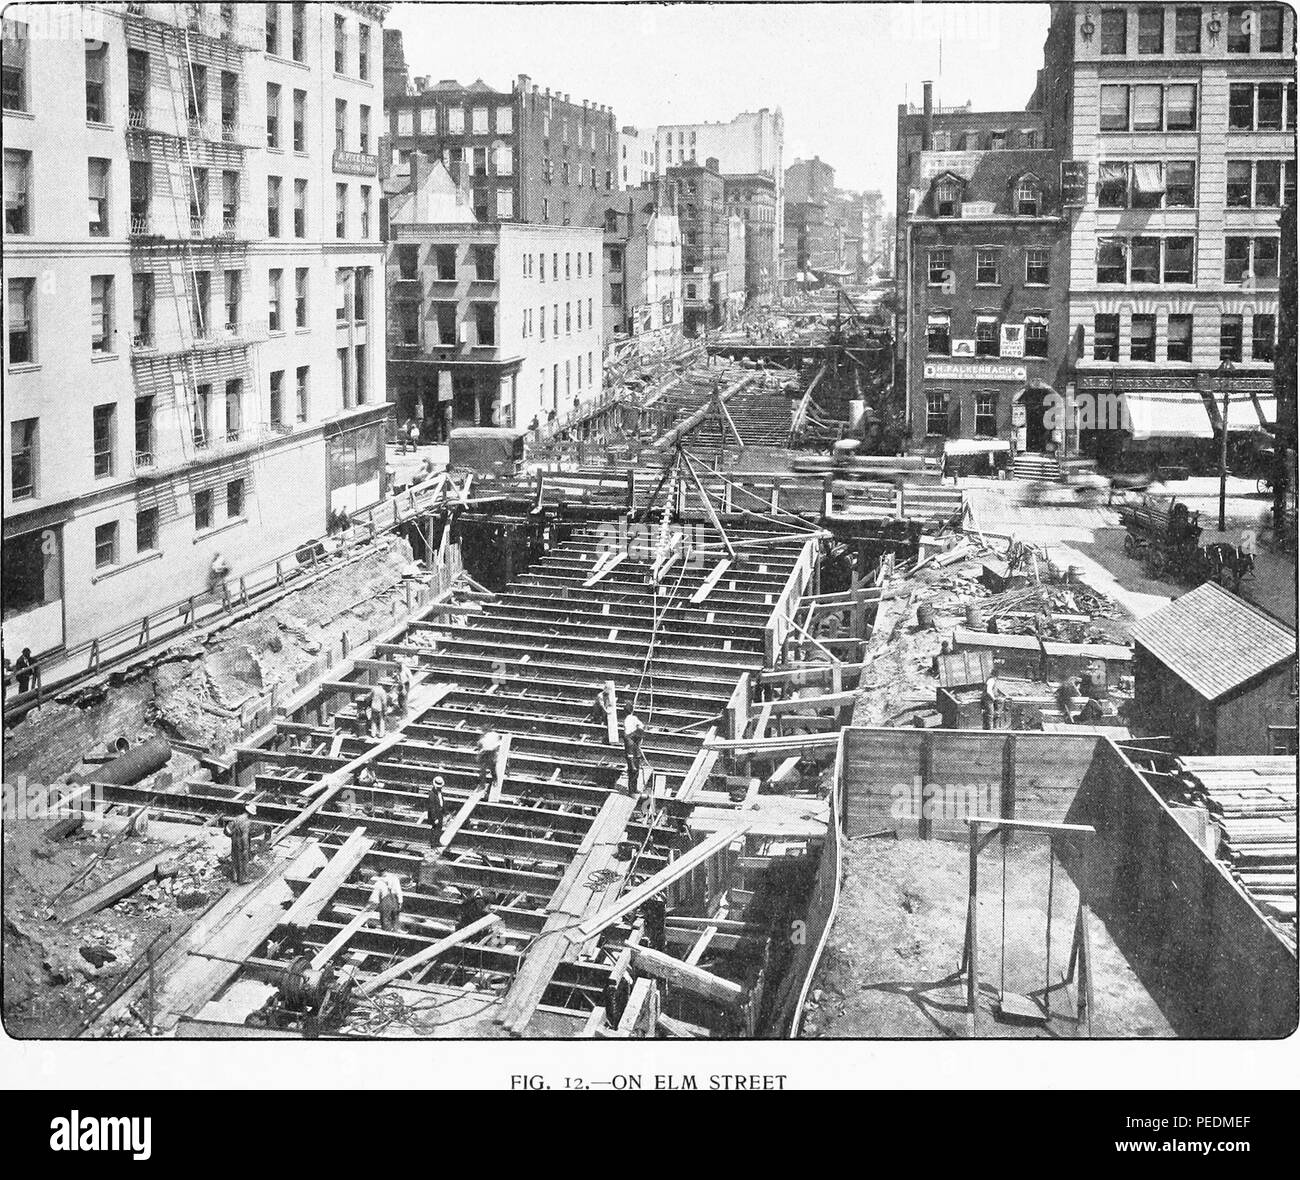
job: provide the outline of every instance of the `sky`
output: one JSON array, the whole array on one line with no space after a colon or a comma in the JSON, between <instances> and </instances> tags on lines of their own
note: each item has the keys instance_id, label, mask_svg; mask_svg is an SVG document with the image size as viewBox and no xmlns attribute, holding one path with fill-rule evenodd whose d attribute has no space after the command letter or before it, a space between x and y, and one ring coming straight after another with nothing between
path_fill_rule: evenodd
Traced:
<instances>
[{"instance_id":1,"label":"sky","mask_svg":"<svg viewBox=\"0 0 1300 1180\"><path fill-rule=\"evenodd\" d=\"M897 104L920 101L922 80L934 80L937 104L960 105L971 99L976 110L1023 109L1032 92L1050 16L1048 4L904 3L784 4L652 4L603 1L589 4L396 3L384 27L401 29L410 75L471 82L478 78L503 91L522 72L541 87L612 106L620 125L646 128L677 122L725 121L744 110L780 106L785 120L784 162L818 155L836 168L836 184L847 189L880 189L892 208L895 186Z\"/></svg>"}]
</instances>

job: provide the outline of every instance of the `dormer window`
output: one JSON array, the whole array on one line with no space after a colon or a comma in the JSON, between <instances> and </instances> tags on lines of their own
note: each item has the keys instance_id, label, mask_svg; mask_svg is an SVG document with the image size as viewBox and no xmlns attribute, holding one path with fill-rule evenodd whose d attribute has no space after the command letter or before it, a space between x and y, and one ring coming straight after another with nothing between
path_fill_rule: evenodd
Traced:
<instances>
[{"instance_id":1,"label":"dormer window","mask_svg":"<svg viewBox=\"0 0 1300 1180\"><path fill-rule=\"evenodd\" d=\"M1016 215L1037 216L1041 213L1041 187L1036 177L1028 174L1019 180L1014 191L1013 207Z\"/></svg>"},{"instance_id":2,"label":"dormer window","mask_svg":"<svg viewBox=\"0 0 1300 1180\"><path fill-rule=\"evenodd\" d=\"M962 187L960 181L954 177L945 177L938 182L935 189L935 201L936 215L942 217L954 217L959 215L962 197Z\"/></svg>"}]
</instances>

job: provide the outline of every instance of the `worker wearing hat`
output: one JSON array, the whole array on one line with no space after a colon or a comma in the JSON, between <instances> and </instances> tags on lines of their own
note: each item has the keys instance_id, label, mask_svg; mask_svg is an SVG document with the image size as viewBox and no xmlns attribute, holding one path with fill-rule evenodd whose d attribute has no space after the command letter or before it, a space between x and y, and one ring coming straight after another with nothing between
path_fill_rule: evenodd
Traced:
<instances>
[{"instance_id":1,"label":"worker wearing hat","mask_svg":"<svg viewBox=\"0 0 1300 1180\"><path fill-rule=\"evenodd\" d=\"M634 712L629 711L625 716L623 728L623 737L629 794L635 795L639 792L643 759L641 747L644 729L644 725Z\"/></svg>"},{"instance_id":2,"label":"worker wearing hat","mask_svg":"<svg viewBox=\"0 0 1300 1180\"><path fill-rule=\"evenodd\" d=\"M445 806L443 792L445 782L442 776L438 775L434 777L431 783L428 799L428 820L431 830L431 847L436 849L440 844L443 828L443 817Z\"/></svg>"},{"instance_id":3,"label":"worker wearing hat","mask_svg":"<svg viewBox=\"0 0 1300 1180\"><path fill-rule=\"evenodd\" d=\"M226 830L231 842L230 859L231 878L237 884L247 884L251 877L252 844L252 823L257 811L254 803L248 803L241 814L236 817L228 824Z\"/></svg>"},{"instance_id":4,"label":"worker wearing hat","mask_svg":"<svg viewBox=\"0 0 1300 1180\"><path fill-rule=\"evenodd\" d=\"M403 900L403 895L400 880L395 873L385 872L376 875L370 897L370 904L376 907L379 913L381 930L394 931L398 929Z\"/></svg>"}]
</instances>

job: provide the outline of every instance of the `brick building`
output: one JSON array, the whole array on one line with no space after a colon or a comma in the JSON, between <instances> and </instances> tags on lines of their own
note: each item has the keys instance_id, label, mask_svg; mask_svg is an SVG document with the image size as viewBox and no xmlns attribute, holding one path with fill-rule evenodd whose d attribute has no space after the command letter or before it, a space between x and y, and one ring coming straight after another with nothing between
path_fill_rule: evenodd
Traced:
<instances>
[{"instance_id":1,"label":"brick building","mask_svg":"<svg viewBox=\"0 0 1300 1180\"><path fill-rule=\"evenodd\" d=\"M908 429L914 446L937 452L950 439L998 440L989 445L1040 452L1059 446L1060 391L1068 344L1066 295L1068 240L1061 210L1057 155L1041 146L1041 126L1033 113L974 113L965 108L946 112L933 110L928 82L923 110L899 107L899 273L901 277L900 382L905 389Z\"/></svg>"},{"instance_id":2,"label":"brick building","mask_svg":"<svg viewBox=\"0 0 1300 1180\"><path fill-rule=\"evenodd\" d=\"M604 337L606 346L631 338L643 346L659 347L681 339L683 320L682 248L680 226L671 205L662 199L652 177L652 186L625 190L609 200L604 217L604 268L602 278L604 297Z\"/></svg>"},{"instance_id":3,"label":"brick building","mask_svg":"<svg viewBox=\"0 0 1300 1180\"><path fill-rule=\"evenodd\" d=\"M558 225L599 225L604 196L617 188L620 150L619 129L611 108L539 88L527 75L519 74L508 91L496 90L480 79L466 86L452 80L433 81L427 77L409 78L399 30L390 30L385 38L385 115L391 150L399 161L416 149L443 163L454 180L469 187L475 219L484 222L514 221Z\"/></svg>"},{"instance_id":4,"label":"brick building","mask_svg":"<svg viewBox=\"0 0 1300 1180\"><path fill-rule=\"evenodd\" d=\"M728 213L740 217L744 226L745 252L744 287L745 301L763 305L770 304L778 276L774 271L777 204L775 180L762 172L742 174L723 174L724 197Z\"/></svg>"},{"instance_id":5,"label":"brick building","mask_svg":"<svg viewBox=\"0 0 1300 1180\"><path fill-rule=\"evenodd\" d=\"M674 166L667 170L667 185L675 207L681 231L684 296L684 325L688 336L725 322L729 298L728 271L729 237L723 177L718 173L718 160L711 158L704 163Z\"/></svg>"}]
</instances>

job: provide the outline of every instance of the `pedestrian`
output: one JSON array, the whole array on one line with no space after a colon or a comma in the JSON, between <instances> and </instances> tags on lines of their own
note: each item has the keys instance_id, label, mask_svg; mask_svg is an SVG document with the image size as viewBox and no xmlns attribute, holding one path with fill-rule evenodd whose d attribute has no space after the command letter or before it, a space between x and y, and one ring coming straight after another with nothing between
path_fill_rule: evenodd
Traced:
<instances>
[{"instance_id":1,"label":"pedestrian","mask_svg":"<svg viewBox=\"0 0 1300 1180\"><path fill-rule=\"evenodd\" d=\"M445 806L443 791L445 784L443 777L439 775L434 777L431 783L428 799L428 820L431 830L431 847L438 848L442 837Z\"/></svg>"},{"instance_id":2,"label":"pedestrian","mask_svg":"<svg viewBox=\"0 0 1300 1180\"><path fill-rule=\"evenodd\" d=\"M396 931L399 927L400 915L404 900L400 880L396 874L391 872L385 872L376 875L370 897L370 904L378 909L381 929L387 931Z\"/></svg>"},{"instance_id":3,"label":"pedestrian","mask_svg":"<svg viewBox=\"0 0 1300 1180\"><path fill-rule=\"evenodd\" d=\"M224 601L226 597L226 579L230 569L229 565L222 554L218 552L214 557L209 570L209 590L214 598L220 598Z\"/></svg>"},{"instance_id":4,"label":"pedestrian","mask_svg":"<svg viewBox=\"0 0 1300 1180\"><path fill-rule=\"evenodd\" d=\"M256 814L256 804L250 803L245 805L244 811L233 819L226 827L226 832L230 839L230 867L232 880L237 884L247 884L251 877L253 818Z\"/></svg>"},{"instance_id":5,"label":"pedestrian","mask_svg":"<svg viewBox=\"0 0 1300 1180\"><path fill-rule=\"evenodd\" d=\"M367 703L367 736L379 738L384 735L385 727L384 715L387 705L387 694L382 684L375 684L370 692Z\"/></svg>"},{"instance_id":6,"label":"pedestrian","mask_svg":"<svg viewBox=\"0 0 1300 1180\"><path fill-rule=\"evenodd\" d=\"M500 735L490 730L483 734L478 743L477 756L480 784L481 789L490 791L496 783L498 756L501 742Z\"/></svg>"},{"instance_id":7,"label":"pedestrian","mask_svg":"<svg viewBox=\"0 0 1300 1180\"><path fill-rule=\"evenodd\" d=\"M408 424L407 433L407 437L410 447L411 453L417 453L419 442L419 427L413 418Z\"/></svg>"},{"instance_id":8,"label":"pedestrian","mask_svg":"<svg viewBox=\"0 0 1300 1180\"><path fill-rule=\"evenodd\" d=\"M641 746L643 737L644 726L634 712L629 711L624 720L623 736L629 795L639 793L643 759Z\"/></svg>"},{"instance_id":9,"label":"pedestrian","mask_svg":"<svg viewBox=\"0 0 1300 1180\"><path fill-rule=\"evenodd\" d=\"M580 413L581 407L580 397L575 394L573 405L573 410L575 417Z\"/></svg>"},{"instance_id":10,"label":"pedestrian","mask_svg":"<svg viewBox=\"0 0 1300 1180\"><path fill-rule=\"evenodd\" d=\"M1058 709L1061 713L1064 721L1069 722L1073 720L1071 711L1073 698L1075 694L1075 683L1072 677L1066 677L1056 691L1056 701Z\"/></svg>"},{"instance_id":11,"label":"pedestrian","mask_svg":"<svg viewBox=\"0 0 1300 1180\"><path fill-rule=\"evenodd\" d=\"M16 676L19 693L26 693L33 684L35 677L35 662L29 647L25 647L22 651L14 666L14 672Z\"/></svg>"}]
</instances>

